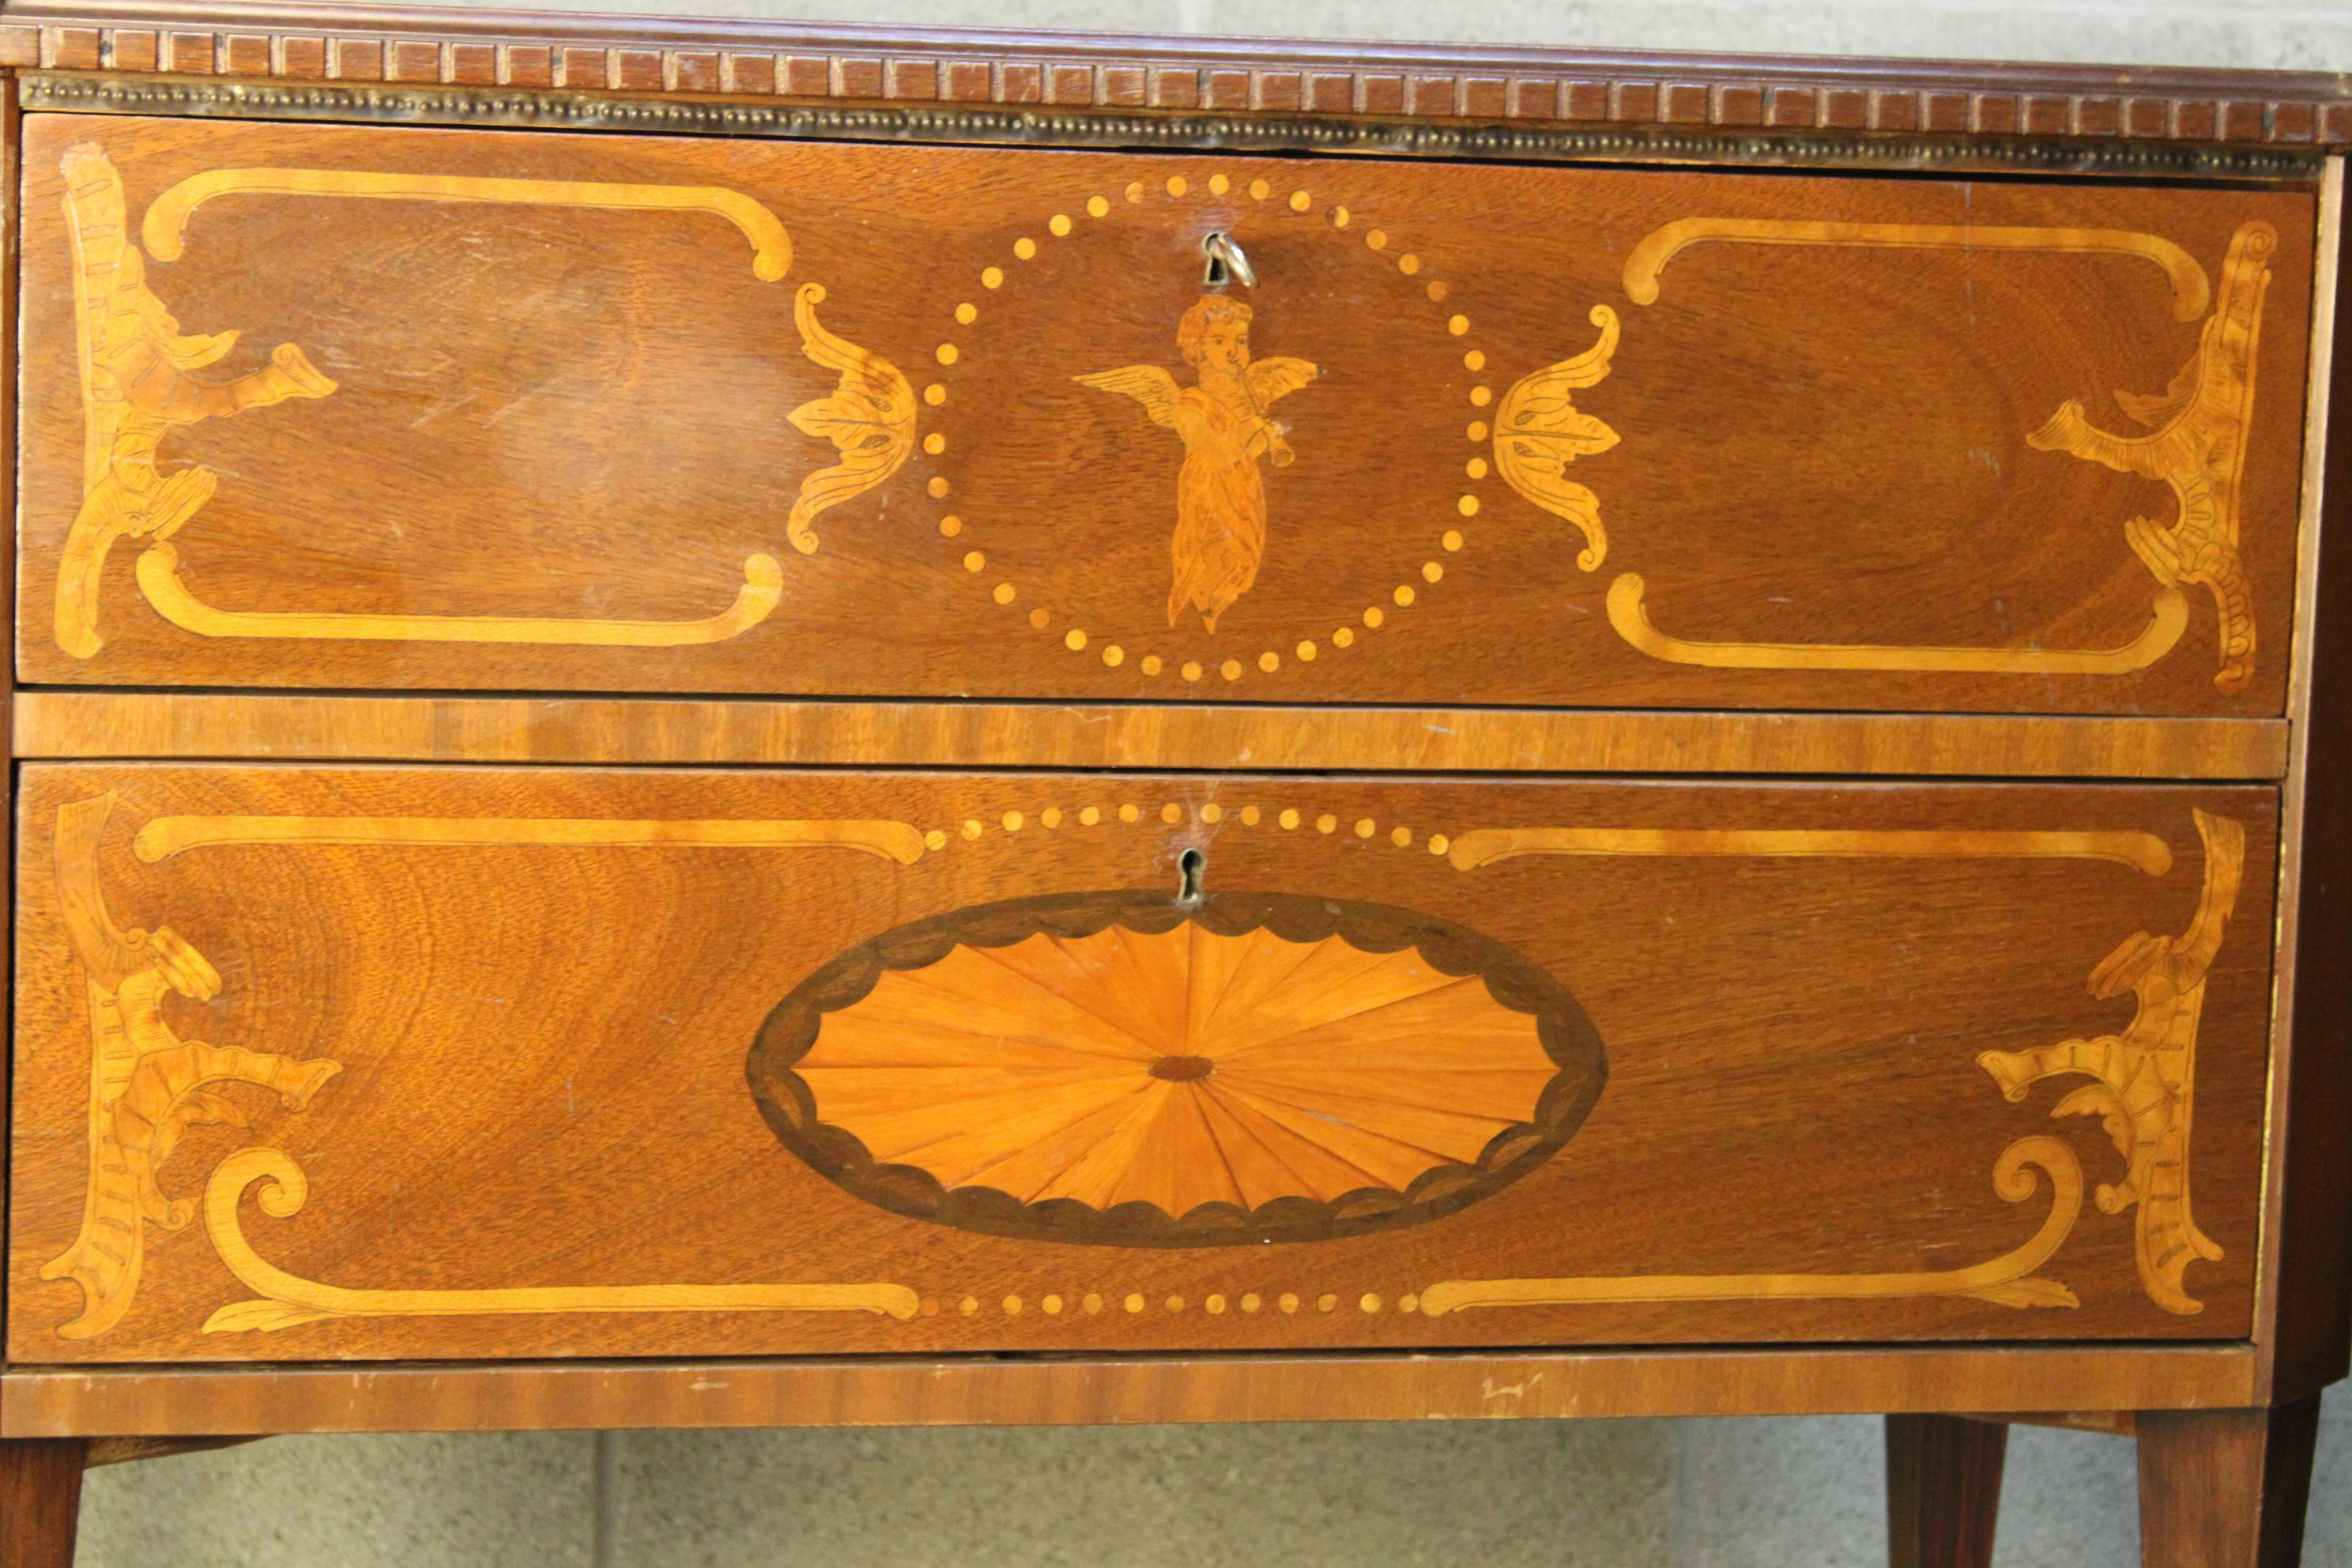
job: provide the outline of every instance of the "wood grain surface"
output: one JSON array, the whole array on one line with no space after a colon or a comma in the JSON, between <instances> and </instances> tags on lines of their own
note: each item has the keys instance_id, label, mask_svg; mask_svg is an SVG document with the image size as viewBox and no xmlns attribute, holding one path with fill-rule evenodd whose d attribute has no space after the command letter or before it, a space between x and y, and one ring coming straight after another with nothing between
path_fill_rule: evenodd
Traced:
<instances>
[{"instance_id":1,"label":"wood grain surface","mask_svg":"<svg viewBox=\"0 0 2352 1568\"><path fill-rule=\"evenodd\" d=\"M1045 1350L1097 1352L1776 1341L2241 1339L2251 1330L2260 1167L2277 794L2262 786L1461 783L1269 778L43 764L25 768L10 1275L12 1361L68 1362ZM1473 973L1475 942L1496 942L1564 986L1598 1034L1608 1081L1580 1127L1507 1184L1402 1225L1242 1248L1003 1235L882 1201L780 1141L762 1114L753 1043L780 1002L855 946L880 939L913 975L1004 935L965 916L953 941L915 928L982 905L1111 892L1150 907L1108 931L1263 931L1247 963L1218 962L1232 1005L1314 1028L1234 1087L1277 1125L1309 1088L1349 1159L1397 1132L1382 1075L1442 1068L1455 1026L1399 1056L1363 1008L1338 1034L1297 1010L1300 952L1376 973L1380 936L1343 923L1336 948L1275 903L1242 918L1252 892L1410 911L1421 957L1446 975ZM1020 1054L1095 1038L1065 1010L1091 978L1097 1016L1126 991L1076 925L1060 930L1070 978L964 1015L974 1042L867 1064L931 1086L888 1089L1048 1159L1048 1111L1101 1077L1099 1064L1032 1068ZM1236 1039L1225 1023L1133 1059L1138 1082L1192 1095ZM817 1087L815 1120L893 1150L883 1084ZM1148 1129L1130 1163L1181 1169L1188 1142ZM1465 1114L1523 1092L1496 1078L1462 1100Z\"/></svg>"},{"instance_id":2,"label":"wood grain surface","mask_svg":"<svg viewBox=\"0 0 2352 1568\"><path fill-rule=\"evenodd\" d=\"M772 144L33 115L27 119L20 668L35 682L1020 697L1128 701L1390 702L2272 715L2284 711L2314 220L2307 191L1804 177ZM1203 299L1203 237L1215 229L1242 244L1259 279L1224 337L1178 330ZM1224 433L1204 447L1081 378L1116 373L1196 403ZM1286 361L1318 371L1272 401L1253 376ZM78 337L74 246L108 267L84 276Z\"/></svg>"}]
</instances>

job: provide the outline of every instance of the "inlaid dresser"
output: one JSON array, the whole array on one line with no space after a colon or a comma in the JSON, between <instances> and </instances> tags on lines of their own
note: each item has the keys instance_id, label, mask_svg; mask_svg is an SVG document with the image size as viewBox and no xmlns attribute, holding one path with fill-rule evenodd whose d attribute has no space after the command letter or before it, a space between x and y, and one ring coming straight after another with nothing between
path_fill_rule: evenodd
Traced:
<instances>
[{"instance_id":1,"label":"inlaid dresser","mask_svg":"<svg viewBox=\"0 0 2352 1568\"><path fill-rule=\"evenodd\" d=\"M253 1435L341 1430L1886 1413L1895 1562L1986 1564L2008 1421L2137 1433L2147 1563L2174 1568L2293 1563L2321 1388L2346 1372L2352 984L2352 446L2340 258L2352 90L2341 78L882 30L447 12L13 0L0 10L16 624L0 1564L66 1563L84 1463Z\"/></svg>"}]
</instances>

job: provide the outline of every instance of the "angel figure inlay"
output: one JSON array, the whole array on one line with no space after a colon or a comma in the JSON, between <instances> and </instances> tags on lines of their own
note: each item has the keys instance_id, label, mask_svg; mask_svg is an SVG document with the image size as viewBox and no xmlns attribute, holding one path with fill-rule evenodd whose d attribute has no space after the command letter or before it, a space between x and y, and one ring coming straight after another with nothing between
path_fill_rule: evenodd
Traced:
<instances>
[{"instance_id":1,"label":"angel figure inlay","mask_svg":"<svg viewBox=\"0 0 2352 1568\"><path fill-rule=\"evenodd\" d=\"M1252 308L1222 295L1209 295L1187 309L1177 328L1178 347L1197 375L1197 385L1181 389L1172 374L1157 365L1137 364L1073 378L1086 385L1135 398L1155 424L1176 430L1187 452L1177 483L1177 525L1171 546L1172 577L1167 616L1171 628L1190 605L1213 634L1219 618L1254 584L1265 551L1267 510L1259 458L1286 468L1296 459L1284 426L1267 414L1274 402L1320 376L1321 367L1297 358L1251 359L1249 342Z\"/></svg>"}]
</instances>

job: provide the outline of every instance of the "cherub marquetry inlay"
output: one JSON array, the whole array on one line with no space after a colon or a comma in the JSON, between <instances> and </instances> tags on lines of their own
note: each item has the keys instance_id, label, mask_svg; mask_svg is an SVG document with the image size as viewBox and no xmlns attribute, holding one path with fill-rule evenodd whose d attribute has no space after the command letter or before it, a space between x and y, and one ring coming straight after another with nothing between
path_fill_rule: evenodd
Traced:
<instances>
[{"instance_id":1,"label":"cherub marquetry inlay","mask_svg":"<svg viewBox=\"0 0 2352 1568\"><path fill-rule=\"evenodd\" d=\"M2175 494L2176 516L2168 528L2144 515L2125 522L2126 542L2166 590L2186 582L2207 589L2219 616L2220 667L2213 684L2223 692L2242 691L2252 679L2256 637L2251 590L2239 556L2242 467L2250 435L2262 315L2278 237L2271 225L2256 222L2238 229L2224 262L2219 299L2200 334L2199 348L2162 395L2114 394L2122 410L2146 432L2121 437L2092 426L2080 401L2066 402L2028 441L2038 449L2064 451L2117 470L2166 483Z\"/></svg>"},{"instance_id":2,"label":"cherub marquetry inlay","mask_svg":"<svg viewBox=\"0 0 2352 1568\"><path fill-rule=\"evenodd\" d=\"M2133 934L2093 970L2088 987L2102 1001L2131 994L2137 1003L2133 1019L2121 1032L2023 1052L1988 1052L1978 1058L2011 1101L2021 1101L2042 1079L2073 1076L2095 1080L2067 1095L2053 1110L2053 1116L2096 1115L2127 1163L2125 1178L2096 1188L2096 1204L2109 1215L2137 1205L2137 1252L2140 1279L2157 1303L2176 1313L2193 1314L2203 1309L2182 1287L2186 1267L2194 1260L2219 1260L2223 1250L2199 1229L2189 1208L2189 1149L2197 1036L2209 970L2218 953L2241 887L2245 847L2243 825L2198 810L2194 816L2206 850L2202 894L2188 931L2179 937Z\"/></svg>"},{"instance_id":3,"label":"cherub marquetry inlay","mask_svg":"<svg viewBox=\"0 0 2352 1568\"><path fill-rule=\"evenodd\" d=\"M1219 616L1254 584L1266 543L1267 507L1259 458L1284 468L1296 460L1284 426L1269 416L1270 405L1319 376L1319 366L1297 358L1251 359L1249 338L1252 308L1221 294L1201 298L1180 320L1176 343L1197 376L1196 385L1181 389L1172 374L1157 365L1137 364L1073 378L1085 384L1136 399L1156 425L1176 431L1186 450L1177 483L1177 522L1171 546L1173 577L1166 613L1172 628L1188 605L1202 615L1207 630L1214 633Z\"/></svg>"},{"instance_id":4,"label":"cherub marquetry inlay","mask_svg":"<svg viewBox=\"0 0 2352 1568\"><path fill-rule=\"evenodd\" d=\"M173 428L296 399L325 397L338 389L293 343L279 344L266 365L239 375L210 378L195 374L223 359L237 342L237 331L184 336L175 319L145 283L143 257L129 237L123 186L114 165L98 147L84 142L68 150L61 162L67 187L63 206L72 247L78 350L84 415L83 497L60 558L54 611L56 640L72 658L90 658L104 646L96 625L100 582L110 547L124 537L165 542L212 498L218 481L215 471L198 464L159 473L157 448Z\"/></svg>"},{"instance_id":5,"label":"cherub marquetry inlay","mask_svg":"<svg viewBox=\"0 0 2352 1568\"><path fill-rule=\"evenodd\" d=\"M167 995L208 1002L220 993L221 976L205 957L169 927L123 930L110 918L100 882L96 848L116 799L110 793L60 806L54 835L57 889L67 930L87 980L91 1053L89 1133L89 1165L82 1224L73 1246L41 1269L42 1279L73 1280L83 1289L83 1311L58 1330L65 1338L88 1339L113 1326L128 1311L140 1280L149 1224L177 1231L192 1219L194 1205L164 1194L158 1175L187 1126L208 1122L244 1127L244 1112L217 1089L236 1083L275 1090L289 1110L300 1110L341 1067L328 1058L307 1059L180 1039L163 1016Z\"/></svg>"}]
</instances>

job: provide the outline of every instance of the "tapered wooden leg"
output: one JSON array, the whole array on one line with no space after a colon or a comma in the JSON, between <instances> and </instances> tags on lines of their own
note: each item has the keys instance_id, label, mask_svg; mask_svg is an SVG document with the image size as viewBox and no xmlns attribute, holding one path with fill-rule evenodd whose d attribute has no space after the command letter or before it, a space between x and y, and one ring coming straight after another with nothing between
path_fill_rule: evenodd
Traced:
<instances>
[{"instance_id":1,"label":"tapered wooden leg","mask_svg":"<svg viewBox=\"0 0 2352 1568\"><path fill-rule=\"evenodd\" d=\"M70 1568L74 1557L78 1515L86 1447L83 1439L0 1439L0 1568Z\"/></svg>"},{"instance_id":2,"label":"tapered wooden leg","mask_svg":"<svg viewBox=\"0 0 2352 1568\"><path fill-rule=\"evenodd\" d=\"M1945 1415L1898 1415L1885 1417L1891 1568L1990 1568L2008 1431L2003 1424Z\"/></svg>"},{"instance_id":3,"label":"tapered wooden leg","mask_svg":"<svg viewBox=\"0 0 2352 1568\"><path fill-rule=\"evenodd\" d=\"M2270 1409L2142 1413L2138 1419L2141 1531L2143 1568L2298 1568L2319 1411L2316 1395L2295 1404Z\"/></svg>"}]
</instances>

